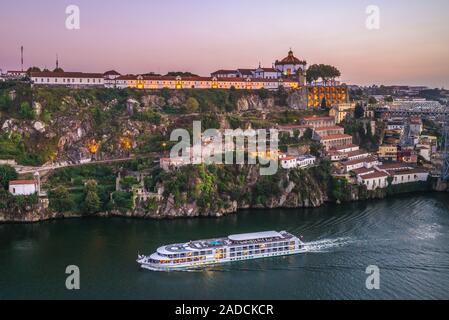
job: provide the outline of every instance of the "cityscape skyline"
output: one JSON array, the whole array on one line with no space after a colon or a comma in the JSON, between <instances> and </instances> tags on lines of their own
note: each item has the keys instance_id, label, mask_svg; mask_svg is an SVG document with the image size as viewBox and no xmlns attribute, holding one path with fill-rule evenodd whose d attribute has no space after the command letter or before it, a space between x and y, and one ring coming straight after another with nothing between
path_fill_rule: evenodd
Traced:
<instances>
[{"instance_id":1,"label":"cityscape skyline","mask_svg":"<svg viewBox=\"0 0 449 320\"><path fill-rule=\"evenodd\" d=\"M449 25L445 20L445 14L449 9L448 1L436 0L425 3L415 0L409 1L401 0L390 3L386 1L376 1L380 11L380 30L368 30L365 25L367 1L345 0L338 5L326 0L321 0L314 4L303 1L258 1L256 6L253 1L204 2L192 0L187 7L177 0L167 4L135 1L131 7L117 1L92 3L82 0L72 3L68 1L43 1L36 3L26 0L19 0L12 4L2 4L3 9L0 13L0 32L3 48L0 52L0 68L3 72L20 68L20 46L25 46L24 67L36 66L53 69L58 54L60 66L67 71L103 72L112 68L123 74L152 72L164 74L170 71L188 71L201 75L207 75L219 69L254 68L260 63L266 67L271 67L275 60L284 58L291 47L298 58L306 60L310 64L319 63L332 64L341 70L343 83L363 85L382 84L389 85L425 85L431 87L449 87ZM79 5L81 25L80 30L69 30L65 28L66 13L65 8L71 4ZM35 21L28 24L21 22L19 17L25 21Z\"/></svg>"}]
</instances>

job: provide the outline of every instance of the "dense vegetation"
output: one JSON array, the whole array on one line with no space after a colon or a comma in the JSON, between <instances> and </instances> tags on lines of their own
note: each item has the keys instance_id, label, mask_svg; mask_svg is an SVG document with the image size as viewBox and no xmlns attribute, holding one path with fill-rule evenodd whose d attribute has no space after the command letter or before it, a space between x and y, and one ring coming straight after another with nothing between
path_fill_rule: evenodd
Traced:
<instances>
[{"instance_id":1,"label":"dense vegetation","mask_svg":"<svg viewBox=\"0 0 449 320\"><path fill-rule=\"evenodd\" d=\"M238 112L238 101L246 95L256 95L261 99L272 99L278 105L283 106L287 104L288 92L282 88L274 93L263 89L249 92L245 90L197 90L189 89L173 91L168 89L156 90L149 92L143 90L94 88L81 90L65 88L50 88L40 87L30 88L29 84L8 82L0 84L0 124L4 126L0 134L0 159L15 159L19 164L37 166L66 156L68 150L61 151L60 146L61 138L74 123L79 122L87 134L76 148L85 147L92 140L99 144L103 153L116 157L128 155L131 150L138 154L166 151L170 148L168 132L175 128L191 128L192 120L201 120L204 128L220 128L220 115L226 114L232 127L243 126L249 123L255 128L263 128L271 126L275 123L294 123L298 116L288 111L280 115L274 113L265 121L256 112L248 118ZM45 133L38 133L34 128L36 122L40 122L37 126L46 128ZM131 106L128 101L134 101Z\"/></svg>"}]
</instances>

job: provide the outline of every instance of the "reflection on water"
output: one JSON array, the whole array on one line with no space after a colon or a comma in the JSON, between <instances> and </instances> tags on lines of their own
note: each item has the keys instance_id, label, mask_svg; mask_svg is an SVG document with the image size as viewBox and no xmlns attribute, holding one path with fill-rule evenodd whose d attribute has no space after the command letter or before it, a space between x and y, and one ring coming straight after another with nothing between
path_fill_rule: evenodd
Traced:
<instances>
[{"instance_id":1,"label":"reflection on water","mask_svg":"<svg viewBox=\"0 0 449 320\"><path fill-rule=\"evenodd\" d=\"M338 206L327 206L317 209L277 210L250 210L221 219L189 219L165 221L153 221L118 219L92 219L55 221L32 225L0 225L0 298L97 298L162 299L384 299L449 298L449 196L442 194L398 198ZM238 262L186 272L152 272L139 270L135 260L138 252L149 254L162 245L225 236L233 234L269 230L285 230L304 238L308 252L299 255ZM74 264L81 269L81 290L75 293L65 290L65 267ZM379 266L381 273L381 291L369 291L365 289L366 267L373 264Z\"/></svg>"}]
</instances>

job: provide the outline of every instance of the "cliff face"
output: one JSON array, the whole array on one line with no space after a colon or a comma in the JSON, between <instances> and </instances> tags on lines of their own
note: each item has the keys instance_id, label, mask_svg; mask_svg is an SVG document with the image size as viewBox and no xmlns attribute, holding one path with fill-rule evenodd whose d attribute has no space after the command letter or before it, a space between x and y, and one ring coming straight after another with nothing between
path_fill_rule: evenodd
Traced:
<instances>
[{"instance_id":1,"label":"cliff face","mask_svg":"<svg viewBox=\"0 0 449 320\"><path fill-rule=\"evenodd\" d=\"M69 213L58 213L51 210L45 209L38 207L34 207L29 210L23 211L8 211L0 210L0 223L32 223L50 220L66 218L79 218L83 216L81 214Z\"/></svg>"},{"instance_id":2,"label":"cliff face","mask_svg":"<svg viewBox=\"0 0 449 320\"><path fill-rule=\"evenodd\" d=\"M8 139L4 154L0 151L0 156L6 159L13 158L20 164L37 166L52 161L70 161L75 162L92 157L92 150L99 150L95 155L97 159L124 158L129 152L122 145L124 136L131 142L133 150L147 143L149 135L166 135L170 128L178 128L187 124L186 119L204 120L221 114L232 113L237 115L249 111L269 111L280 105L296 109L305 107L303 92L285 92L281 98L274 92L265 91L260 93L235 90L182 90L176 91L164 90L149 92L142 91L94 89L84 90L72 90L61 88L12 88L4 89L0 88L0 98L14 91L13 99L4 106L0 106L0 144L3 139Z\"/></svg>"},{"instance_id":3,"label":"cliff face","mask_svg":"<svg viewBox=\"0 0 449 320\"><path fill-rule=\"evenodd\" d=\"M247 166L205 166L201 165L184 167L174 172L168 173L162 172L154 179L157 180L155 188L159 195L144 201L135 195L133 209L120 210L114 209L112 204L111 209L96 215L104 217L112 216L133 217L154 219L196 217L218 217L235 213L240 209L257 208L289 208L318 207L328 201L327 190L327 185L322 178L323 172L318 167L307 170L280 170L275 176L262 176L258 173L260 169L257 165ZM82 217L83 213L57 212L37 205L21 210L0 210L0 222L33 222L61 218Z\"/></svg>"},{"instance_id":4,"label":"cliff face","mask_svg":"<svg viewBox=\"0 0 449 320\"><path fill-rule=\"evenodd\" d=\"M275 176L260 176L258 166L212 167L201 166L183 168L176 172L163 177L163 181L157 186L163 194L163 198L159 200L155 209L151 210L146 210L140 205L134 211L126 213L126 215L147 218L167 218L211 216L218 217L234 213L241 209L256 208L260 209L267 208L291 208L318 207L328 200L326 184L319 180L319 169L286 171L281 169ZM112 212L113 215L123 215L119 212Z\"/></svg>"}]
</instances>

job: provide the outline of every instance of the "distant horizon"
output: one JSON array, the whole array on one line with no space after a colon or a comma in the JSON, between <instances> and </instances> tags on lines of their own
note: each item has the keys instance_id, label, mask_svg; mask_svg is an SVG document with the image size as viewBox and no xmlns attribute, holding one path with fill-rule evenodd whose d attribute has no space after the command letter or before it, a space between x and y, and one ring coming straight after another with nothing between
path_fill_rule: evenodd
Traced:
<instances>
[{"instance_id":1,"label":"distant horizon","mask_svg":"<svg viewBox=\"0 0 449 320\"><path fill-rule=\"evenodd\" d=\"M139 74L152 72L160 74L176 71L189 72L200 75L207 75L219 69L256 68L260 62L263 67L271 67L275 60L284 58L291 47L298 59L307 61L309 65L319 63L335 65L342 73L341 81L349 85L370 86L374 85L423 86L431 88L449 88L449 24L445 16L449 9L449 0L432 0L425 2L419 0L375 1L380 10L380 30L366 29L366 8L373 3L367 0L342 0L337 3L329 0L317 0L313 2L294 0L260 0L255 4L252 0L204 1L198 0L165 2L136 0L130 5L118 0L98 1L77 0L75 4L80 8L80 30L68 30L65 25L67 6L74 3L68 0L43 0L38 2L29 0L18 0L3 4L0 14L0 36L2 43L0 54L0 68L4 73L8 70L20 70L20 46L24 46L24 69L34 66L51 70L55 68L56 54L59 58L59 66L66 71L81 72L102 72L113 69L123 74Z\"/></svg>"}]
</instances>

